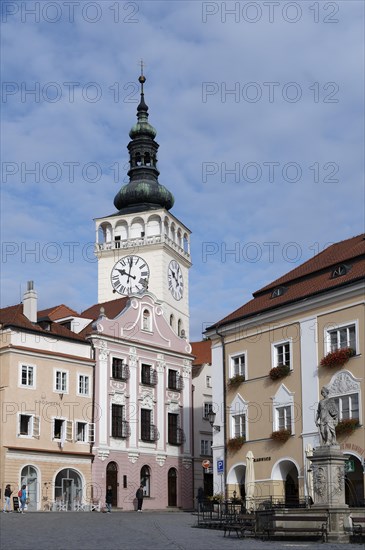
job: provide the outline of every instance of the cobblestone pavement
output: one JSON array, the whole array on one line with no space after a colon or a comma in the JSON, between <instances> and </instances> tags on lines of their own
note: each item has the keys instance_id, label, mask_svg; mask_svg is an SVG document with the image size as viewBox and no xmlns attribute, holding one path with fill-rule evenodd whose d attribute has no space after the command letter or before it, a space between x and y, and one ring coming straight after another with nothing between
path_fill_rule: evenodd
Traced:
<instances>
[{"instance_id":1,"label":"cobblestone pavement","mask_svg":"<svg viewBox=\"0 0 365 550\"><path fill-rule=\"evenodd\" d=\"M0 513L0 548L10 550L213 550L267 550L307 550L359 550L363 547L358 544L326 544L304 541L300 542L266 541L256 540L249 538L239 539L234 535L224 538L222 531L193 528L197 516L182 512L145 512L141 514L133 512L115 512L109 514L93 512L15 513Z\"/></svg>"}]
</instances>

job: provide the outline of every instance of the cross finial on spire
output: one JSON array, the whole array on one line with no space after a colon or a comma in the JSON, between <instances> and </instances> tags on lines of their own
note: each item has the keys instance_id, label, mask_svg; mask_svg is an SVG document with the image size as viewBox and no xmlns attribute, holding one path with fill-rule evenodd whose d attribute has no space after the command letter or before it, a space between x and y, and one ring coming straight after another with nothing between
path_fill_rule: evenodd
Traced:
<instances>
[{"instance_id":1,"label":"cross finial on spire","mask_svg":"<svg viewBox=\"0 0 365 550\"><path fill-rule=\"evenodd\" d=\"M141 85L141 94L144 94L143 86L146 80L146 79L143 73L144 67L144 62L141 58L140 64L141 70L141 74L138 80L140 80L139 81Z\"/></svg>"}]
</instances>

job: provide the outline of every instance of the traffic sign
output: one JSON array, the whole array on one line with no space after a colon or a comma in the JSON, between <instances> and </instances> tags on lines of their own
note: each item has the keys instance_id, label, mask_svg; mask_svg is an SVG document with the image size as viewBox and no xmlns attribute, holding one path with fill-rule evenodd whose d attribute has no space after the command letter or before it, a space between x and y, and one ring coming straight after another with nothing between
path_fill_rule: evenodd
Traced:
<instances>
[{"instance_id":1,"label":"traffic sign","mask_svg":"<svg viewBox=\"0 0 365 550\"><path fill-rule=\"evenodd\" d=\"M223 474L224 472L224 460L217 460L217 473L219 474Z\"/></svg>"},{"instance_id":2,"label":"traffic sign","mask_svg":"<svg viewBox=\"0 0 365 550\"><path fill-rule=\"evenodd\" d=\"M203 460L202 463L203 468L207 469L210 468L211 464L210 460Z\"/></svg>"}]
</instances>

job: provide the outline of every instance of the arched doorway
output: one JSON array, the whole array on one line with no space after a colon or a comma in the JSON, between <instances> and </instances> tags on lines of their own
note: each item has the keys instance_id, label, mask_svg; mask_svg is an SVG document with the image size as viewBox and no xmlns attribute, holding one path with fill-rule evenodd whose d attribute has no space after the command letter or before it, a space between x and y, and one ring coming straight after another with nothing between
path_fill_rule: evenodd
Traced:
<instances>
[{"instance_id":1,"label":"arched doorway","mask_svg":"<svg viewBox=\"0 0 365 550\"><path fill-rule=\"evenodd\" d=\"M174 507L177 506L177 470L174 468L170 468L168 472L168 506Z\"/></svg>"},{"instance_id":2,"label":"arched doorway","mask_svg":"<svg viewBox=\"0 0 365 550\"><path fill-rule=\"evenodd\" d=\"M106 491L109 485L112 489L112 506L117 508L118 504L118 468L117 463L113 461L108 463L106 470Z\"/></svg>"},{"instance_id":3,"label":"arched doorway","mask_svg":"<svg viewBox=\"0 0 365 550\"><path fill-rule=\"evenodd\" d=\"M38 473L35 467L28 465L22 468L21 475L21 485L25 484L26 486L27 498L29 499L29 503L27 505L27 510L32 511L36 511L38 507L39 496L38 477Z\"/></svg>"},{"instance_id":4,"label":"arched doorway","mask_svg":"<svg viewBox=\"0 0 365 550\"><path fill-rule=\"evenodd\" d=\"M345 479L345 501L350 507L354 507L363 506L364 502L364 486L363 467L360 461L355 455L344 455L347 457Z\"/></svg>"},{"instance_id":5,"label":"arched doorway","mask_svg":"<svg viewBox=\"0 0 365 550\"><path fill-rule=\"evenodd\" d=\"M81 502L82 498L82 482L80 474L76 470L69 468L65 468L58 473L55 480L55 500L59 500L63 502L66 506L68 510L73 510L75 502Z\"/></svg>"},{"instance_id":6,"label":"arched doorway","mask_svg":"<svg viewBox=\"0 0 365 550\"><path fill-rule=\"evenodd\" d=\"M292 469L287 475L285 481L285 507L295 507L299 505L299 496L298 479L296 469Z\"/></svg>"}]
</instances>

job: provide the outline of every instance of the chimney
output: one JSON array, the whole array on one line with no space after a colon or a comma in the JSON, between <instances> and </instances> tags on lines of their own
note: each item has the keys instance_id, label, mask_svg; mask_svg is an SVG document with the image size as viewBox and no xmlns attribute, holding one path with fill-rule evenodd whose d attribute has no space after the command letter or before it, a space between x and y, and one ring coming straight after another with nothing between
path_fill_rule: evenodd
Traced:
<instances>
[{"instance_id":1,"label":"chimney","mask_svg":"<svg viewBox=\"0 0 365 550\"><path fill-rule=\"evenodd\" d=\"M23 314L33 323L37 323L37 293L34 289L34 281L27 281L27 289L23 297Z\"/></svg>"}]
</instances>

